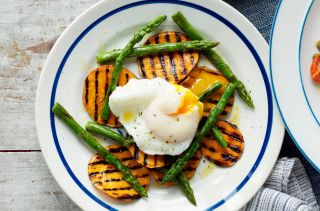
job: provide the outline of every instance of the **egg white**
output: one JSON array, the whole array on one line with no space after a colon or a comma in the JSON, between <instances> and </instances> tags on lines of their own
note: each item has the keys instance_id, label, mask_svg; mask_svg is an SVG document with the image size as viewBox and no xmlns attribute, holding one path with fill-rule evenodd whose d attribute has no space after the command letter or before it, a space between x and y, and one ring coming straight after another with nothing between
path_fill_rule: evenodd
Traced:
<instances>
[{"instance_id":1,"label":"egg white","mask_svg":"<svg viewBox=\"0 0 320 211\"><path fill-rule=\"evenodd\" d=\"M118 118L127 131L133 138L139 149L147 154L154 155L179 155L188 148L194 137L197 129L200 118L199 106L195 106L187 112L180 114L172 115L179 107L183 97L183 93L178 91L175 86L160 78L153 79L131 79L125 86L116 88L109 98L109 103L111 110Z\"/></svg>"}]
</instances>

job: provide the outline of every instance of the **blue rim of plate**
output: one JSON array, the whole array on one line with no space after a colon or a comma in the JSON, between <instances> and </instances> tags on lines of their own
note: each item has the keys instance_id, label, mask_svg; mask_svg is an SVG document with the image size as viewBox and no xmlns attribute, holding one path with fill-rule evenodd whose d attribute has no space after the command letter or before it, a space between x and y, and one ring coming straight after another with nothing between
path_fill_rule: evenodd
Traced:
<instances>
[{"instance_id":1,"label":"blue rim of plate","mask_svg":"<svg viewBox=\"0 0 320 211\"><path fill-rule=\"evenodd\" d=\"M264 66L257 52L251 43L239 29L230 22L215 12L199 5L193 3L177 0L152 0L150 1L139 1L122 6L100 17L92 23L83 31L80 34L71 45L64 56L60 64L55 77L51 93L50 108L53 106L55 101L56 90L60 76L65 64L73 50L83 37L98 24L109 17L127 9L148 4L173 4L186 6L203 12L220 21L232 30L246 45L254 57L258 65L263 78L268 100L268 118L265 138L257 159L248 173L238 186L229 194L218 202L207 208L207 210L212 210L218 208L242 189L252 176L259 165L263 157L268 144L272 128L273 114L273 104L271 87L269 83L267 74ZM71 177L81 190L85 192L89 197L102 206L110 210L117 210L98 198L85 187L74 174L67 162L64 156L57 137L55 123L54 115L50 109L49 110L52 134L58 154L64 166Z\"/></svg>"},{"instance_id":2,"label":"blue rim of plate","mask_svg":"<svg viewBox=\"0 0 320 211\"><path fill-rule=\"evenodd\" d=\"M276 92L274 84L273 76L272 61L272 53L273 35L276 21L277 21L278 14L283 1L284 0L280 0L274 17L271 34L269 44L270 42L269 60L270 72L272 88L275 97L275 101L279 110L280 114L280 115L291 138L301 153L315 169L319 172L320 172L320 168L310 159L298 143L292 132L289 127L285 119L280 106ZM308 11L304 19L304 23L302 27L302 31L303 31L306 20L308 16L310 10L313 4L314 0L312 0L312 1L309 6ZM299 62L299 69L301 75L300 64L300 60ZM299 59L300 57L300 46L299 47ZM301 39L302 33L300 36L300 41ZM310 109L310 104L309 107Z\"/></svg>"}]
</instances>

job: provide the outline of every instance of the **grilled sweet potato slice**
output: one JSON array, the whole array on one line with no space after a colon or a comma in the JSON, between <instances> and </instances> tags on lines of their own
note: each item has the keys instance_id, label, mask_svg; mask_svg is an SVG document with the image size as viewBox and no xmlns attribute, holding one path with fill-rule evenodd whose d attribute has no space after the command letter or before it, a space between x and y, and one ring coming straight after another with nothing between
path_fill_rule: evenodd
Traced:
<instances>
[{"instance_id":1,"label":"grilled sweet potato slice","mask_svg":"<svg viewBox=\"0 0 320 211\"><path fill-rule=\"evenodd\" d=\"M218 121L216 124L217 127L222 134L228 144L227 148L223 148L215 139L211 134L207 135L202 142L201 146L201 150L204 157L211 161L220 166L228 167L232 166L241 158L244 148L244 139L238 127L230 122L224 121Z\"/></svg>"},{"instance_id":2,"label":"grilled sweet potato slice","mask_svg":"<svg viewBox=\"0 0 320 211\"><path fill-rule=\"evenodd\" d=\"M204 101L204 109L203 116L207 117L211 109L215 107L222 95L229 82L221 73L208 69L210 68L204 67L196 67L188 76L185 81L183 81L182 85L187 88L191 90L192 92L198 96L213 84L218 81L223 84L222 88L212 94L208 99ZM223 111L220 116L223 117L227 115L227 114L231 112L234 102L234 95L229 99L228 103Z\"/></svg>"},{"instance_id":3,"label":"grilled sweet potato slice","mask_svg":"<svg viewBox=\"0 0 320 211\"><path fill-rule=\"evenodd\" d=\"M129 147L129 150L133 156L137 161L139 163L143 165L148 168L159 168L167 166L173 163L173 161L172 156L164 155L150 155L146 154L142 151L134 144Z\"/></svg>"},{"instance_id":4,"label":"grilled sweet potato slice","mask_svg":"<svg viewBox=\"0 0 320 211\"><path fill-rule=\"evenodd\" d=\"M137 191L133 189L131 185L125 180L122 173L115 167L111 164L107 163L101 155L95 154L90 160L88 166L88 174L91 181L94 186L101 191L111 197L117 199L125 201L130 201L141 197ZM142 165L137 162L132 156L128 149L119 145L115 144L107 147L110 152L123 162L123 164L129 168L133 174L144 188L148 188L150 183L150 179L149 170Z\"/></svg>"},{"instance_id":5,"label":"grilled sweet potato slice","mask_svg":"<svg viewBox=\"0 0 320 211\"><path fill-rule=\"evenodd\" d=\"M199 60L199 53L196 51L192 51L190 52L178 52L162 53L164 54L146 56L138 58L138 64L139 70L143 78L151 79L153 78L160 77L165 79L170 82L174 82L177 83L182 81L197 64ZM149 38L145 44L172 43L180 42L190 40L183 34L178 32L171 31L167 32L163 32L156 34Z\"/></svg>"},{"instance_id":6,"label":"grilled sweet potato slice","mask_svg":"<svg viewBox=\"0 0 320 211\"><path fill-rule=\"evenodd\" d=\"M111 81L112 73L114 69L114 65L105 65L97 68L90 72L85 81L84 85L82 99L83 97L83 103L87 111L92 119L98 123L101 124L107 125L111 127L121 127L121 124L115 116L111 114L107 122L101 118L101 113L105 97L105 94ZM119 77L118 86L122 86L126 84L129 80L137 77L133 73L123 67Z\"/></svg>"},{"instance_id":7,"label":"grilled sweet potato slice","mask_svg":"<svg viewBox=\"0 0 320 211\"><path fill-rule=\"evenodd\" d=\"M193 156L187 163L183 169L183 172L185 175L189 180L193 177L200 162L202 155L201 151L202 150L198 149ZM164 173L160 170L162 169L151 169L150 173L154 178L156 182L160 183L164 175ZM175 183L171 181L164 184L165 185L170 186L175 185Z\"/></svg>"}]
</instances>

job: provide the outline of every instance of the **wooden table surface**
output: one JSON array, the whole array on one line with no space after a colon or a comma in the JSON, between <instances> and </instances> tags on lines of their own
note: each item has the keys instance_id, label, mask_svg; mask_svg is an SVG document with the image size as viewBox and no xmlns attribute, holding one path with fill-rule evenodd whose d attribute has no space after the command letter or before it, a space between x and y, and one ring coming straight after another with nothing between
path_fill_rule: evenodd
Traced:
<instances>
[{"instance_id":1,"label":"wooden table surface","mask_svg":"<svg viewBox=\"0 0 320 211\"><path fill-rule=\"evenodd\" d=\"M35 98L37 86L42 67L49 52L55 41L67 26L79 15L99 0L23 0L19 1L13 0L2 1L0 9L0 111L1 115L0 122L0 158L2 165L0 165L0 210L80 210L77 206L68 198L57 184L48 169L42 155L38 142L35 124Z\"/></svg>"}]
</instances>

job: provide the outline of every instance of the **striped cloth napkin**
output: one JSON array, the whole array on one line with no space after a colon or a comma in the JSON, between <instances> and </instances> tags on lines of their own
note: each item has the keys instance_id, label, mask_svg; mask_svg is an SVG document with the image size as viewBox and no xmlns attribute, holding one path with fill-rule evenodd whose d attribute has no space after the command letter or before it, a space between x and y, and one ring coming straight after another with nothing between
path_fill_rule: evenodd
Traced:
<instances>
[{"instance_id":1,"label":"striped cloth napkin","mask_svg":"<svg viewBox=\"0 0 320 211\"><path fill-rule=\"evenodd\" d=\"M280 158L277 162L273 170L269 176L265 184L248 204L241 209L243 211L271 210L284 211L316 211L320 210L315 197L312 187L304 169L302 164L298 158Z\"/></svg>"}]
</instances>

